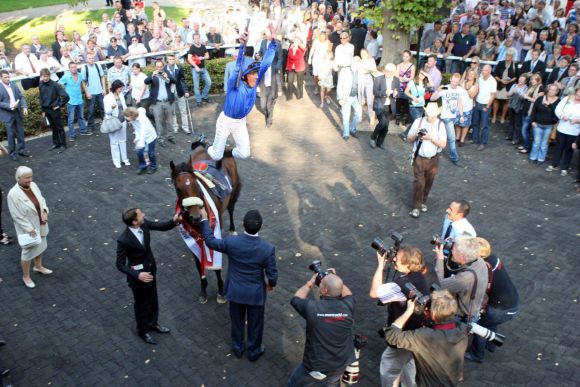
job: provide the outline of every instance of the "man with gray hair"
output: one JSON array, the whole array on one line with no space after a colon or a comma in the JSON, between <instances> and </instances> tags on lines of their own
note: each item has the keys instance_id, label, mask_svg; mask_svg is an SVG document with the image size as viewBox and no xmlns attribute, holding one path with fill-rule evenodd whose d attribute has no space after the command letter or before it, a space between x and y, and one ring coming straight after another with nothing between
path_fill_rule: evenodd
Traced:
<instances>
[{"instance_id":1,"label":"man with gray hair","mask_svg":"<svg viewBox=\"0 0 580 387\"><path fill-rule=\"evenodd\" d=\"M318 383L328 386L339 386L341 377L347 365L352 363L355 359L355 355L352 329L354 322L354 301L352 293L333 269L328 269L328 274L322 277L317 272L297 291L291 301L291 305L306 321L306 341L302 363L295 368L288 382L287 387L311 385ZM320 301L309 299L308 295L315 284L319 286Z\"/></svg>"},{"instance_id":2,"label":"man with gray hair","mask_svg":"<svg viewBox=\"0 0 580 387\"><path fill-rule=\"evenodd\" d=\"M479 243L475 237L459 236L456 239L452 249L452 255L450 259L458 266L450 269L449 262L445 262L444 251L444 246L440 245L435 248L437 259L435 269L442 289L447 289L456 297L458 304L458 316L465 322L476 322L479 318L479 311L481 310L485 300L486 291L488 284L488 271L485 262L480 258L479 249ZM446 264L453 274L449 278L444 278L444 272Z\"/></svg>"}]
</instances>

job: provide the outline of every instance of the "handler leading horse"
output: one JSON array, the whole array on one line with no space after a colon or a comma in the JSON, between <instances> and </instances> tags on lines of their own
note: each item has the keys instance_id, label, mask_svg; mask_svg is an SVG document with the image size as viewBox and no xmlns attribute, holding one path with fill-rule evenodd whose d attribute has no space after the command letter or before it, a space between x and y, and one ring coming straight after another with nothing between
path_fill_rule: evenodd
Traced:
<instances>
[{"instance_id":1,"label":"handler leading horse","mask_svg":"<svg viewBox=\"0 0 580 387\"><path fill-rule=\"evenodd\" d=\"M212 189L211 174L209 179L197 170L213 162L203 146L203 141L198 141L192 144L193 152L188 161L177 165L171 161L170 166L172 172L171 176L175 187L178 199L177 208L182 210L184 229L201 245L201 253L199 257L195 257L196 267L200 276L201 284L201 291L198 299L200 303L207 303L207 280L205 276L206 261L204 263L205 249L199 227L201 219L200 208L205 207L209 214L211 210L210 201L214 203L218 214L213 214L212 228L222 226L222 215L227 207L230 220L229 232L235 234L235 226L233 218L234 209L240 193L242 185L238 174L236 160L230 156L221 160L221 172L225 173L231 187L231 192L218 196ZM226 303L223 291L223 281L221 275L221 269L215 270L218 283L218 303ZM186 205L183 205L185 199Z\"/></svg>"}]
</instances>

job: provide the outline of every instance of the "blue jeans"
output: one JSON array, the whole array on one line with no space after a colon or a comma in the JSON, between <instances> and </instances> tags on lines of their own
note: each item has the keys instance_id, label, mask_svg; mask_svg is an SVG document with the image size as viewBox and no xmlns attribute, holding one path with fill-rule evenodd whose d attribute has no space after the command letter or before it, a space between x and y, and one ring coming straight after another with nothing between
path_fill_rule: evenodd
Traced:
<instances>
[{"instance_id":1,"label":"blue jeans","mask_svg":"<svg viewBox=\"0 0 580 387\"><path fill-rule=\"evenodd\" d=\"M484 108L488 106L485 104L476 103L473 110L472 125L472 140L474 143L486 145L488 141L489 135L489 125L491 109L487 109L487 111L484 111ZM480 127L482 131L481 138L480 138L479 133Z\"/></svg>"},{"instance_id":2,"label":"blue jeans","mask_svg":"<svg viewBox=\"0 0 580 387\"><path fill-rule=\"evenodd\" d=\"M146 169L147 167L144 156L145 150L146 148L150 163L149 167L156 170L157 166L155 153L156 139L152 143L146 144L144 148L140 148L136 149L136 151L139 162L138 168L141 170Z\"/></svg>"},{"instance_id":3,"label":"blue jeans","mask_svg":"<svg viewBox=\"0 0 580 387\"><path fill-rule=\"evenodd\" d=\"M341 110L343 129L343 137L348 137L350 133L356 133L357 127L361 119L362 115L362 109L357 96L349 96L346 101L344 105L342 105ZM350 114L351 108L354 109L354 116L353 120L349 125Z\"/></svg>"},{"instance_id":4,"label":"blue jeans","mask_svg":"<svg viewBox=\"0 0 580 387\"><path fill-rule=\"evenodd\" d=\"M68 125L69 131L69 137L76 138L77 135L74 126L75 113L77 115L78 119L80 133L85 133L87 129L86 126L83 115L84 113L84 102L79 105L75 105L67 104Z\"/></svg>"},{"instance_id":5,"label":"blue jeans","mask_svg":"<svg viewBox=\"0 0 580 387\"><path fill-rule=\"evenodd\" d=\"M500 309L490 306L488 307L486 311L479 320L477 324L489 329L494 332L496 332L499 325L513 319L519 309L519 305L510 309ZM473 339L468 351L476 361L483 361L485 354L485 348L496 347L493 343L489 342L477 335L473 335Z\"/></svg>"},{"instance_id":6,"label":"blue jeans","mask_svg":"<svg viewBox=\"0 0 580 387\"><path fill-rule=\"evenodd\" d=\"M311 376L302 363L299 364L294 370L289 378L287 386L290 387L298 387L315 386L340 387L340 380L344 370L337 370L326 374L327 376L324 380L320 381L317 380Z\"/></svg>"},{"instance_id":7,"label":"blue jeans","mask_svg":"<svg viewBox=\"0 0 580 387\"><path fill-rule=\"evenodd\" d=\"M100 116L103 120L105 111L104 106L103 94L93 94L91 99L88 100L88 121L87 126L89 131L93 131L95 127L94 116L95 104L99 105L98 106L100 111Z\"/></svg>"},{"instance_id":8,"label":"blue jeans","mask_svg":"<svg viewBox=\"0 0 580 387\"><path fill-rule=\"evenodd\" d=\"M452 118L441 119L445 127L447 135L447 144L451 161L455 162L459 160L456 147L455 128L454 123L455 119Z\"/></svg>"},{"instance_id":9,"label":"blue jeans","mask_svg":"<svg viewBox=\"0 0 580 387\"><path fill-rule=\"evenodd\" d=\"M533 144L530 156L530 160L536 160L540 162L545 161L548 149L548 142L552 128L552 125L543 125L537 124L533 129L533 133L534 137Z\"/></svg>"},{"instance_id":10,"label":"blue jeans","mask_svg":"<svg viewBox=\"0 0 580 387\"><path fill-rule=\"evenodd\" d=\"M523 119L522 125L521 132L523 142L523 146L528 152L530 149L530 132L531 120L531 116L527 115L525 115Z\"/></svg>"},{"instance_id":11,"label":"blue jeans","mask_svg":"<svg viewBox=\"0 0 580 387\"><path fill-rule=\"evenodd\" d=\"M201 102L202 98L204 99L208 99L208 95L210 90L211 84L211 79L207 70L208 69L202 68L198 73L194 68L192 71L192 76L194 84L194 93L196 102ZM204 83L204 87L201 96L200 94L199 85L200 81L200 77L202 78Z\"/></svg>"}]
</instances>

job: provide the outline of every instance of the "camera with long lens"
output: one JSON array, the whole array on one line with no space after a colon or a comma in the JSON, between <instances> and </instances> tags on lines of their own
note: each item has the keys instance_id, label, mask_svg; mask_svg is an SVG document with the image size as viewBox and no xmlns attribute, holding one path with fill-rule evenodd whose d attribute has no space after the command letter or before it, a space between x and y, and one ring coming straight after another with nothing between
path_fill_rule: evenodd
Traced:
<instances>
[{"instance_id":1,"label":"camera with long lens","mask_svg":"<svg viewBox=\"0 0 580 387\"><path fill-rule=\"evenodd\" d=\"M402 242L404 238L401 234L397 232L393 232L391 235L391 239L393 239L394 243L392 247L385 246L384 242L378 237L373 240L370 246L377 251L381 256L386 255L386 260L390 262L395 258L400 248Z\"/></svg>"},{"instance_id":2,"label":"camera with long lens","mask_svg":"<svg viewBox=\"0 0 580 387\"><path fill-rule=\"evenodd\" d=\"M446 238L444 238L438 235L439 234L434 234L430 242L432 244L436 246L436 247L443 246L444 250L451 251L452 248L454 244L454 239L450 237Z\"/></svg>"},{"instance_id":3,"label":"camera with long lens","mask_svg":"<svg viewBox=\"0 0 580 387\"><path fill-rule=\"evenodd\" d=\"M489 341L497 346L502 346L505 340L506 336L490 330L482 326L475 323L469 323L470 327L470 333L475 334L479 336L488 341Z\"/></svg>"},{"instance_id":4,"label":"camera with long lens","mask_svg":"<svg viewBox=\"0 0 580 387\"><path fill-rule=\"evenodd\" d=\"M319 286L321 281L325 276L329 274L329 272L323 269L322 265L320 260L314 260L309 266L309 270L313 271L316 275L315 282L316 286Z\"/></svg>"},{"instance_id":5,"label":"camera with long lens","mask_svg":"<svg viewBox=\"0 0 580 387\"><path fill-rule=\"evenodd\" d=\"M424 314L425 310L429 310L430 306L431 299L430 295L425 295L421 292L411 283L407 281L401 290L406 297L411 300L415 302L414 313L418 315ZM439 285L433 283L430 290L432 292L441 289Z\"/></svg>"}]
</instances>

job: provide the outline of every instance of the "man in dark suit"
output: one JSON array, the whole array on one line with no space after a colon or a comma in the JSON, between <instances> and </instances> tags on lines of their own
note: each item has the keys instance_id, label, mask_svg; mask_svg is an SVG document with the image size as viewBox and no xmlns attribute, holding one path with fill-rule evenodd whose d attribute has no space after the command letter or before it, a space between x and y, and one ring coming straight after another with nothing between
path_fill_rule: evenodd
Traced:
<instances>
[{"instance_id":1,"label":"man in dark suit","mask_svg":"<svg viewBox=\"0 0 580 387\"><path fill-rule=\"evenodd\" d=\"M283 55L280 41L274 38L270 29L266 29L264 32L264 38L260 44L258 53L256 55L256 59L260 62L265 55L268 46L272 40L276 42L277 49L271 66L269 78L267 73L262 79L259 86L260 88L260 106L265 115L266 127L271 127L273 120L273 113L278 93L282 89L281 82L281 73L283 65Z\"/></svg>"},{"instance_id":2,"label":"man in dark suit","mask_svg":"<svg viewBox=\"0 0 580 387\"><path fill-rule=\"evenodd\" d=\"M173 108L173 104L175 100L175 96L171 89L172 85L175 85L175 78L166 72L163 60L156 60L155 65L155 71L148 77L144 80L144 84L151 85L149 97L150 106L154 117L158 138L159 145L165 147L165 140L175 143L173 134L173 130L170 130L170 124L172 127L174 113Z\"/></svg>"},{"instance_id":3,"label":"man in dark suit","mask_svg":"<svg viewBox=\"0 0 580 387\"><path fill-rule=\"evenodd\" d=\"M374 100L373 105L373 109L377 117L378 121L373 133L370 138L370 144L371 148L379 147L383 149L383 143L388 131L388 126L391 115L395 113L396 103L396 99L400 85L399 78L395 77L396 67L392 64L387 64L383 71L383 75L374 78L373 89Z\"/></svg>"},{"instance_id":4,"label":"man in dark suit","mask_svg":"<svg viewBox=\"0 0 580 387\"><path fill-rule=\"evenodd\" d=\"M172 220L157 223L146 220L143 212L137 208L128 208L123 213L122 218L127 227L117 240L117 259L116 263L117 269L127 275L127 281L134 295L134 309L137 326L137 333L147 344L156 344L155 338L148 331L156 331L160 333L170 333L169 329L158 323L158 303L156 283L156 273L157 269L155 259L150 246L150 230L165 231L173 229L178 223L179 218L176 214Z\"/></svg>"},{"instance_id":5,"label":"man in dark suit","mask_svg":"<svg viewBox=\"0 0 580 387\"><path fill-rule=\"evenodd\" d=\"M26 157L30 157L30 153L26 149L22 115L28 115L27 103L25 98L21 93L16 84L10 81L10 76L9 72L1 69L0 74L1 78L0 93L0 120L5 126L7 133L8 147L10 159L14 161L18 161L17 154ZM18 143L18 150L16 147L16 140Z\"/></svg>"},{"instance_id":6,"label":"man in dark suit","mask_svg":"<svg viewBox=\"0 0 580 387\"><path fill-rule=\"evenodd\" d=\"M360 19L356 18L353 23L354 25L351 31L351 44L353 44L355 49L353 54L356 56L360 56L360 50L364 47L364 43L366 38L367 32L366 28L364 28Z\"/></svg>"},{"instance_id":7,"label":"man in dark suit","mask_svg":"<svg viewBox=\"0 0 580 387\"><path fill-rule=\"evenodd\" d=\"M570 56L564 55L566 56L561 57L557 65L557 67L553 68L551 72L547 76L545 81L544 79L546 85L548 85L561 82L564 78L568 77L568 69L570 64L572 60L571 60Z\"/></svg>"},{"instance_id":8,"label":"man in dark suit","mask_svg":"<svg viewBox=\"0 0 580 387\"><path fill-rule=\"evenodd\" d=\"M531 60L524 62L520 70L520 74L533 74L538 73L544 80L544 75L546 67L545 62L539 60L540 50L534 49L531 54Z\"/></svg>"},{"instance_id":9,"label":"man in dark suit","mask_svg":"<svg viewBox=\"0 0 580 387\"><path fill-rule=\"evenodd\" d=\"M224 239L216 239L214 236L207 220L207 214L204 209L200 210L202 218L200 225L205 244L210 248L228 254L229 264L225 285L226 297L230 304L232 348L235 355L239 358L244 354L244 334L246 318L248 327L247 354L250 361L255 361L266 351L262 341L266 295L266 288L270 293L276 285L278 276L275 257L275 247L259 237L258 233L262 225L262 218L258 210L251 210L244 216L244 234L239 236L231 236ZM264 274L268 280L268 284L265 283Z\"/></svg>"},{"instance_id":10,"label":"man in dark suit","mask_svg":"<svg viewBox=\"0 0 580 387\"><path fill-rule=\"evenodd\" d=\"M181 121L181 129L186 133L190 133L188 117L186 104L188 103L187 98L189 98L189 87L186 81L183 69L176 63L176 58L174 54L170 54L166 56L167 64L164 69L175 81L174 94L175 96L173 120L173 129L174 133L178 133L179 127L177 119L177 115L180 115Z\"/></svg>"}]
</instances>

